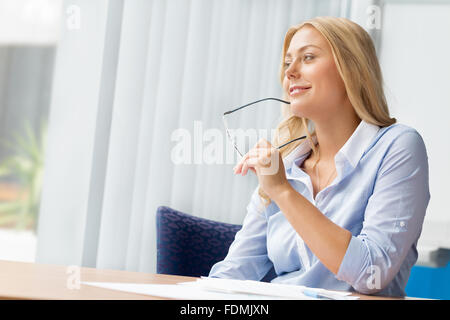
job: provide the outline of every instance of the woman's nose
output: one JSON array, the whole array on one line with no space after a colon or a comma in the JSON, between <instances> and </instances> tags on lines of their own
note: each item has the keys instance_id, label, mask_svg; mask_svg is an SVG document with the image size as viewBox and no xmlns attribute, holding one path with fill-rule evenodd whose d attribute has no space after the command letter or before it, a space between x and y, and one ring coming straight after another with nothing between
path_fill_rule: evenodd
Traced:
<instances>
[{"instance_id":1,"label":"woman's nose","mask_svg":"<svg viewBox=\"0 0 450 320\"><path fill-rule=\"evenodd\" d=\"M287 69L286 68L285 74L288 79L294 78L298 78L300 74L300 72L298 67L295 63L291 63Z\"/></svg>"}]
</instances>

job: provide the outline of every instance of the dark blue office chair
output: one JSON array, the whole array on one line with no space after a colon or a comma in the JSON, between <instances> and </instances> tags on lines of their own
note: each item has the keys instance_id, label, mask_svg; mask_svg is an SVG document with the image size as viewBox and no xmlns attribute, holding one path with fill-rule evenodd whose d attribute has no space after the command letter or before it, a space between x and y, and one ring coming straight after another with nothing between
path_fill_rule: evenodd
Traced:
<instances>
[{"instance_id":1,"label":"dark blue office chair","mask_svg":"<svg viewBox=\"0 0 450 320\"><path fill-rule=\"evenodd\" d=\"M163 274L180 275L193 277L208 276L210 269L215 263L224 259L228 251L229 247L233 241L236 233L241 229L241 225L228 224L197 217L183 213L165 206L162 206L157 209L156 219L157 233L157 274ZM262 281L268 282L276 276L273 267Z\"/></svg>"}]
</instances>

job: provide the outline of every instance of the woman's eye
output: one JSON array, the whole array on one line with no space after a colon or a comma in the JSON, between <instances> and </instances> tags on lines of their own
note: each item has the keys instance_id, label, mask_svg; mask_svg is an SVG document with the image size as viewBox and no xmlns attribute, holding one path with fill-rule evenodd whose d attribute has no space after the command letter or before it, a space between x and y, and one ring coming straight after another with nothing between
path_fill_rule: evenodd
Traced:
<instances>
[{"instance_id":1,"label":"woman's eye","mask_svg":"<svg viewBox=\"0 0 450 320\"><path fill-rule=\"evenodd\" d=\"M314 55L310 54L307 55L306 54L303 58L303 61L309 61L315 58ZM284 66L285 68L289 68L289 67L291 64L291 62L284 62Z\"/></svg>"}]
</instances>

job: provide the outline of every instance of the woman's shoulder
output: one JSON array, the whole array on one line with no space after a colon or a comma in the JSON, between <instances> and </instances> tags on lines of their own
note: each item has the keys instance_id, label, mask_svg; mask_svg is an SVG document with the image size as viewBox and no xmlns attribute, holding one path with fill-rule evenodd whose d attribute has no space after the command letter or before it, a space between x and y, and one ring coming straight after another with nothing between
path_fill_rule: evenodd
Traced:
<instances>
[{"instance_id":1,"label":"woman's shoulder","mask_svg":"<svg viewBox=\"0 0 450 320\"><path fill-rule=\"evenodd\" d=\"M424 144L423 138L419 132L414 128L408 125L400 123L396 123L385 127L381 127L375 139L374 144L379 144L383 145L387 148L391 148L393 146L404 148L408 148L418 144Z\"/></svg>"},{"instance_id":2,"label":"woman's shoulder","mask_svg":"<svg viewBox=\"0 0 450 320\"><path fill-rule=\"evenodd\" d=\"M372 145L373 148L381 152L385 157L390 155L394 156L400 154L413 156L415 158L427 158L427 153L424 140L418 130L410 126L400 123L396 123L389 126L380 128L380 129Z\"/></svg>"},{"instance_id":3,"label":"woman's shoulder","mask_svg":"<svg viewBox=\"0 0 450 320\"><path fill-rule=\"evenodd\" d=\"M414 133L420 135L418 131L414 128L411 126L401 123L397 122L389 126L383 127L380 128L379 135L385 135L391 137L399 136L400 135L407 132Z\"/></svg>"}]
</instances>

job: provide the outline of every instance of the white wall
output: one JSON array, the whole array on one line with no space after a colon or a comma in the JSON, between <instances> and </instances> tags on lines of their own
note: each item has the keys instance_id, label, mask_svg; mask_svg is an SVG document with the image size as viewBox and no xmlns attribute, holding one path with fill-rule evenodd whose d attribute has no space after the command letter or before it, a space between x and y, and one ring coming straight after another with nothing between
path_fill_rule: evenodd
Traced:
<instances>
[{"instance_id":1,"label":"white wall","mask_svg":"<svg viewBox=\"0 0 450 320\"><path fill-rule=\"evenodd\" d=\"M379 54L386 85L386 93L391 113L399 122L416 128L422 136L425 142L429 159L430 187L431 197L426 216L421 242L429 244L444 244L450 248L450 211L448 203L448 181L450 181L450 24L450 1L431 4L424 2L408 1L404 3L387 1L383 9L381 46Z\"/></svg>"}]
</instances>

